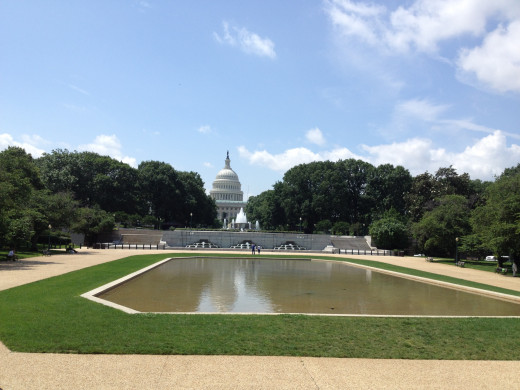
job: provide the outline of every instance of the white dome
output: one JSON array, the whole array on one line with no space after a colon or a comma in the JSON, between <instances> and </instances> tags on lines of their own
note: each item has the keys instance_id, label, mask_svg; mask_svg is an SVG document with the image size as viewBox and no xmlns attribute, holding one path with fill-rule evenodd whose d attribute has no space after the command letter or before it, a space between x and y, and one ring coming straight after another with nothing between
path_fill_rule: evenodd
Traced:
<instances>
[{"instance_id":1,"label":"white dome","mask_svg":"<svg viewBox=\"0 0 520 390\"><path fill-rule=\"evenodd\" d=\"M224 169L220 170L216 177L215 181L222 180L239 182L239 179L237 174L230 168L222 168Z\"/></svg>"},{"instance_id":2,"label":"white dome","mask_svg":"<svg viewBox=\"0 0 520 390\"><path fill-rule=\"evenodd\" d=\"M216 202L217 206L221 207L219 210L219 215L223 215L223 211L227 217L236 216L239 208L245 206L243 199L243 193L241 189L241 184L238 176L230 166L229 151L225 161L225 167L219 171L213 183L210 195ZM226 202L226 205L221 205ZM232 206L231 203L235 203Z\"/></svg>"}]
</instances>

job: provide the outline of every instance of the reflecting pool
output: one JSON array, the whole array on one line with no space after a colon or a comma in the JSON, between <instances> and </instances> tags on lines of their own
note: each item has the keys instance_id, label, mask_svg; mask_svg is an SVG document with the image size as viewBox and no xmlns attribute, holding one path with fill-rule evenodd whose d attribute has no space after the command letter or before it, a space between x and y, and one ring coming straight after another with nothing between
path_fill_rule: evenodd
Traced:
<instances>
[{"instance_id":1,"label":"reflecting pool","mask_svg":"<svg viewBox=\"0 0 520 390\"><path fill-rule=\"evenodd\" d=\"M282 259L261 259L183 258L173 259L97 296L103 299L143 312L251 313L302 313L325 314L393 315L474 316L520 316L520 304L395 276L338 262Z\"/></svg>"}]
</instances>

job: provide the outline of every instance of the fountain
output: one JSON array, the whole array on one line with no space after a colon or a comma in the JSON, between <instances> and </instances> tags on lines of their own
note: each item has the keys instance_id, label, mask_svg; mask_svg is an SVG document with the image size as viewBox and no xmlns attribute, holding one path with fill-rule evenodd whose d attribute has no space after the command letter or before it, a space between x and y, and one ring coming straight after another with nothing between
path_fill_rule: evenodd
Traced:
<instances>
[{"instance_id":1,"label":"fountain","mask_svg":"<svg viewBox=\"0 0 520 390\"><path fill-rule=\"evenodd\" d=\"M248 226L250 226L247 220L246 215L243 210L243 208L242 207L237 215L234 226L236 228L242 230L245 228L247 229Z\"/></svg>"},{"instance_id":2,"label":"fountain","mask_svg":"<svg viewBox=\"0 0 520 390\"><path fill-rule=\"evenodd\" d=\"M223 225L223 229L227 229L228 228L227 225L227 220L228 219L224 218Z\"/></svg>"},{"instance_id":3,"label":"fountain","mask_svg":"<svg viewBox=\"0 0 520 390\"><path fill-rule=\"evenodd\" d=\"M260 229L260 225L258 220L257 219L255 226L255 230L259 231Z\"/></svg>"}]
</instances>

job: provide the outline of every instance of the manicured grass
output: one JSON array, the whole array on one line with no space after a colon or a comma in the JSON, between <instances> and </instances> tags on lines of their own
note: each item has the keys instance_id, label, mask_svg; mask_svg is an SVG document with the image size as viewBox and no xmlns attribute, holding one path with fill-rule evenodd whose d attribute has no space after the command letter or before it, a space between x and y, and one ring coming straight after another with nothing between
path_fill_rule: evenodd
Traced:
<instances>
[{"instance_id":1,"label":"manicured grass","mask_svg":"<svg viewBox=\"0 0 520 390\"><path fill-rule=\"evenodd\" d=\"M520 360L520 320L507 318L388 318L366 317L327 317L296 315L169 315L147 314L131 315L81 298L80 294L162 259L172 254L134 256L0 292L0 338L11 350L30 352L147 354L268 355L424 359L471 359ZM372 266L388 266L388 264L365 261ZM350 260L362 264L362 259Z\"/></svg>"},{"instance_id":2,"label":"manicured grass","mask_svg":"<svg viewBox=\"0 0 520 390\"><path fill-rule=\"evenodd\" d=\"M19 259L20 259L43 256L42 250L35 251L27 250L18 250L15 252ZM51 249L50 251L52 255L56 255L67 254L64 249ZM0 250L0 260L4 260L6 257L9 251L4 249L5 250Z\"/></svg>"},{"instance_id":3,"label":"manicured grass","mask_svg":"<svg viewBox=\"0 0 520 390\"><path fill-rule=\"evenodd\" d=\"M489 261L467 260L461 260L465 262L464 267L466 268L482 270L482 271L495 272L498 265L496 261ZM456 266L453 259L436 259L435 262L443 263L444 264ZM505 262L505 266L509 267L513 266L509 262ZM507 275L510 276L512 275Z\"/></svg>"}]
</instances>

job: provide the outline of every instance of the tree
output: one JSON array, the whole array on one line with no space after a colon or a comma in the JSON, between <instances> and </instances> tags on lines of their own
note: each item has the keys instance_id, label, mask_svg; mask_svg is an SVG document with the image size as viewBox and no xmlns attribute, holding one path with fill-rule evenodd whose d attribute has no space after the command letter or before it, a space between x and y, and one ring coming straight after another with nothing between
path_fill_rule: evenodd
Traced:
<instances>
[{"instance_id":1,"label":"tree","mask_svg":"<svg viewBox=\"0 0 520 390\"><path fill-rule=\"evenodd\" d=\"M370 217L370 202L366 192L367 181L373 168L371 164L358 160L350 159L342 161L334 162L327 161L302 164L292 168L285 173L282 184L279 188L281 203L289 227L294 229L298 226L301 217L308 232L312 231L313 227L318 221L328 219L332 222L344 221L350 224L358 224L362 226L366 224Z\"/></svg>"},{"instance_id":2,"label":"tree","mask_svg":"<svg viewBox=\"0 0 520 390\"><path fill-rule=\"evenodd\" d=\"M322 233L329 233L332 227L332 224L330 220L326 219L327 220L322 220L316 223L315 228L315 232Z\"/></svg>"},{"instance_id":3,"label":"tree","mask_svg":"<svg viewBox=\"0 0 520 390\"><path fill-rule=\"evenodd\" d=\"M387 249L405 249L408 245L409 237L410 235L406 224L403 220L403 218L395 209L391 209L386 212L382 218L374 222L370 225L369 232L377 246L377 247Z\"/></svg>"},{"instance_id":4,"label":"tree","mask_svg":"<svg viewBox=\"0 0 520 390\"><path fill-rule=\"evenodd\" d=\"M473 213L471 220L474 232L479 236L485 246L491 249L496 256L510 255L516 258L520 258L520 164L515 168L507 169L497 180L486 189L484 197L484 205L476 208Z\"/></svg>"},{"instance_id":5,"label":"tree","mask_svg":"<svg viewBox=\"0 0 520 390\"><path fill-rule=\"evenodd\" d=\"M404 215L406 211L406 204L404 196L410 191L413 179L408 170L401 166L394 167L392 164L383 164L372 170L368 179L366 192L371 204L371 212L373 217L379 218L387 211L392 209L396 210L399 214Z\"/></svg>"},{"instance_id":6,"label":"tree","mask_svg":"<svg viewBox=\"0 0 520 390\"><path fill-rule=\"evenodd\" d=\"M177 171L169 164L157 161L145 161L138 165L138 173L141 193L150 214L155 217L155 220L161 219L170 223L178 223L186 225L190 221L189 214L195 210L191 210L186 214L185 207L182 197L182 185Z\"/></svg>"},{"instance_id":7,"label":"tree","mask_svg":"<svg viewBox=\"0 0 520 390\"><path fill-rule=\"evenodd\" d=\"M279 197L282 191L279 188L283 185L280 181L274 185L274 189L263 192L257 196L250 197L245 210L250 220L254 221L258 220L261 227L265 230L283 229L283 227L286 223L285 213L281 205L281 201Z\"/></svg>"},{"instance_id":8,"label":"tree","mask_svg":"<svg viewBox=\"0 0 520 390\"><path fill-rule=\"evenodd\" d=\"M350 224L346 222L342 221L337 221L332 227L332 234L337 235L348 235L350 230Z\"/></svg>"},{"instance_id":9,"label":"tree","mask_svg":"<svg viewBox=\"0 0 520 390\"><path fill-rule=\"evenodd\" d=\"M428 255L443 256L453 256L455 252L456 242L456 238L469 234L471 230L470 226L468 202L462 195L447 195L439 199L439 205L432 210L426 212L419 222L413 224L412 229L413 234L417 241L420 250Z\"/></svg>"},{"instance_id":10,"label":"tree","mask_svg":"<svg viewBox=\"0 0 520 390\"><path fill-rule=\"evenodd\" d=\"M215 201L211 197L206 194L204 187L204 183L199 174L195 172L178 172L179 179L181 186L182 209L179 210L180 220L187 220L189 215L191 219L190 213L193 213L193 223L197 225L201 224L205 226L212 226L217 218L217 213Z\"/></svg>"},{"instance_id":11,"label":"tree","mask_svg":"<svg viewBox=\"0 0 520 390\"><path fill-rule=\"evenodd\" d=\"M81 208L77 210L76 219L70 228L74 232L84 234L87 245L91 245L97 242L98 235L102 233L107 233L113 230L115 224L114 217L97 206L92 208Z\"/></svg>"},{"instance_id":12,"label":"tree","mask_svg":"<svg viewBox=\"0 0 520 390\"><path fill-rule=\"evenodd\" d=\"M101 156L92 152L71 152L58 149L49 154L45 154L37 160L45 187L54 193L69 192L78 200L83 207L90 207L96 205L109 212L122 211L128 213L142 213L146 212L140 199L140 194L138 186L138 171L127 164L120 162L107 156Z\"/></svg>"},{"instance_id":13,"label":"tree","mask_svg":"<svg viewBox=\"0 0 520 390\"><path fill-rule=\"evenodd\" d=\"M31 243L38 232L38 222L46 218L34 206L35 195L43 190L43 185L39 176L38 170L31 155L27 153L22 149L17 147L10 147L0 153L0 244L18 247Z\"/></svg>"},{"instance_id":14,"label":"tree","mask_svg":"<svg viewBox=\"0 0 520 390\"><path fill-rule=\"evenodd\" d=\"M407 211L409 218L414 222L419 222L426 211L431 211L434 207L434 190L435 184L433 176L430 173L426 172L425 173L418 175L413 178L410 191L405 196Z\"/></svg>"}]
</instances>

